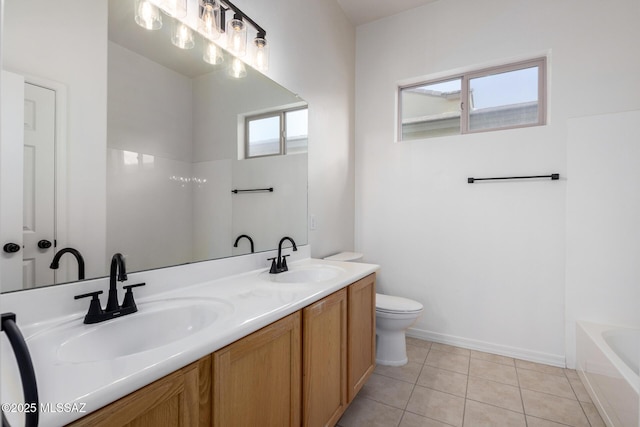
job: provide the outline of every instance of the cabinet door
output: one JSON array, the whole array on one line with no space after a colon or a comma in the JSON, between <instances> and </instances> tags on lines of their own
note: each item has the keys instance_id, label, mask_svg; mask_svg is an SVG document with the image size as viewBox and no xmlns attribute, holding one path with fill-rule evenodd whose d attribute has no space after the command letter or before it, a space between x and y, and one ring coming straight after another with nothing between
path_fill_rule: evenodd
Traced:
<instances>
[{"instance_id":1,"label":"cabinet door","mask_svg":"<svg viewBox=\"0 0 640 427\"><path fill-rule=\"evenodd\" d=\"M303 314L303 426L334 426L346 408L347 402L347 294L345 288L305 308Z\"/></svg>"},{"instance_id":2,"label":"cabinet door","mask_svg":"<svg viewBox=\"0 0 640 427\"><path fill-rule=\"evenodd\" d=\"M375 274L372 274L348 286L348 400L350 403L372 373L375 367Z\"/></svg>"},{"instance_id":3,"label":"cabinet door","mask_svg":"<svg viewBox=\"0 0 640 427\"><path fill-rule=\"evenodd\" d=\"M301 319L300 312L296 312L218 351L213 354L213 425L221 427L240 426L283 427L300 425L301 391Z\"/></svg>"},{"instance_id":4,"label":"cabinet door","mask_svg":"<svg viewBox=\"0 0 640 427\"><path fill-rule=\"evenodd\" d=\"M204 414L200 413L200 394L207 396L210 392L210 383L208 377L210 377L210 357L206 357L198 361L130 394L103 408L78 420L70 425L74 427L85 426L100 427L118 427L122 426L133 427L183 427L206 426L210 423L206 407Z\"/></svg>"}]
</instances>

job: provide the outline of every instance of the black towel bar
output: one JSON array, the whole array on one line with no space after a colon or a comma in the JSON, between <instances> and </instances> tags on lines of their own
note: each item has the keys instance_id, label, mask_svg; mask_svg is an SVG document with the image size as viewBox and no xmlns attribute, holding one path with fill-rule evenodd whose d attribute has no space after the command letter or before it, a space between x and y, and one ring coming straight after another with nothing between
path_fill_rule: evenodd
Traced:
<instances>
[{"instance_id":1,"label":"black towel bar","mask_svg":"<svg viewBox=\"0 0 640 427\"><path fill-rule=\"evenodd\" d=\"M469 177L466 181L470 184L476 181L495 180L501 180L524 179L532 179L549 178L552 180L559 180L561 174L556 173L548 175L524 176L501 177L483 178L477 178Z\"/></svg>"},{"instance_id":2,"label":"black towel bar","mask_svg":"<svg viewBox=\"0 0 640 427\"><path fill-rule=\"evenodd\" d=\"M231 192L235 194L247 192L273 192L275 188L271 187L270 188L254 189L235 189L231 191Z\"/></svg>"}]
</instances>

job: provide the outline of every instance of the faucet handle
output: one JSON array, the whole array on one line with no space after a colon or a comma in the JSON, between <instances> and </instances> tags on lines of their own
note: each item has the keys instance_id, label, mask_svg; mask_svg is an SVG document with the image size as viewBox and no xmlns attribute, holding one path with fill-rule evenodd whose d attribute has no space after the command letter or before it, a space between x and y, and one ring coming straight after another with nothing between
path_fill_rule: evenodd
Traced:
<instances>
[{"instance_id":1,"label":"faucet handle","mask_svg":"<svg viewBox=\"0 0 640 427\"><path fill-rule=\"evenodd\" d=\"M137 311L137 306L136 306L132 290L132 288L138 287L147 285L145 283L140 283L136 284L122 286L126 291L122 306L122 308L132 308L133 312Z\"/></svg>"},{"instance_id":2,"label":"faucet handle","mask_svg":"<svg viewBox=\"0 0 640 427\"><path fill-rule=\"evenodd\" d=\"M99 316L103 314L103 312L100 301L98 296L104 292L102 291L96 291L88 293L74 296L74 299L79 299L88 297L92 297L90 304L89 309L84 319L84 324L89 324L98 322Z\"/></svg>"},{"instance_id":3,"label":"faucet handle","mask_svg":"<svg viewBox=\"0 0 640 427\"><path fill-rule=\"evenodd\" d=\"M286 254L288 255L282 255L282 260L281 267L280 271L285 272L283 271L288 271L288 267L286 261L286 257L290 256L290 254Z\"/></svg>"},{"instance_id":4,"label":"faucet handle","mask_svg":"<svg viewBox=\"0 0 640 427\"><path fill-rule=\"evenodd\" d=\"M267 260L272 262L269 273L272 274L276 274L278 273L278 269L276 263L277 256L273 258L268 258Z\"/></svg>"}]
</instances>

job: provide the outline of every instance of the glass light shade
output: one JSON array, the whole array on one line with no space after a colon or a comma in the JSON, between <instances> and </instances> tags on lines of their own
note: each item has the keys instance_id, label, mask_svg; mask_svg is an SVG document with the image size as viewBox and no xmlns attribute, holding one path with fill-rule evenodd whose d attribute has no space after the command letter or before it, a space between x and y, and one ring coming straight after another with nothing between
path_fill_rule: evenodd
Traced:
<instances>
[{"instance_id":1,"label":"glass light shade","mask_svg":"<svg viewBox=\"0 0 640 427\"><path fill-rule=\"evenodd\" d=\"M254 41L256 48L254 58L254 65L256 69L263 72L268 70L269 62L269 47L265 38L259 37L255 37Z\"/></svg>"},{"instance_id":2,"label":"glass light shade","mask_svg":"<svg viewBox=\"0 0 640 427\"><path fill-rule=\"evenodd\" d=\"M186 25L178 20L174 20L171 39L172 43L176 46L182 49L190 49L195 46L194 35L192 30Z\"/></svg>"},{"instance_id":3,"label":"glass light shade","mask_svg":"<svg viewBox=\"0 0 640 427\"><path fill-rule=\"evenodd\" d=\"M222 49L212 42L205 43L203 54L203 60L208 63L214 65L220 64L224 61Z\"/></svg>"},{"instance_id":4,"label":"glass light shade","mask_svg":"<svg viewBox=\"0 0 640 427\"><path fill-rule=\"evenodd\" d=\"M242 20L234 18L227 23L227 48L236 56L244 56L246 53L247 28Z\"/></svg>"},{"instance_id":5,"label":"glass light shade","mask_svg":"<svg viewBox=\"0 0 640 427\"><path fill-rule=\"evenodd\" d=\"M202 12L200 17L198 26L199 32L209 39L216 39L220 37L220 6L217 0L205 0L202 6Z\"/></svg>"},{"instance_id":6,"label":"glass light shade","mask_svg":"<svg viewBox=\"0 0 640 427\"><path fill-rule=\"evenodd\" d=\"M238 78L242 78L246 76L247 74L246 68L244 62L238 58L233 58L233 59L229 68L229 73L231 77Z\"/></svg>"},{"instance_id":7,"label":"glass light shade","mask_svg":"<svg viewBox=\"0 0 640 427\"><path fill-rule=\"evenodd\" d=\"M187 14L187 0L156 0L156 1L164 13L172 17L181 18L185 17Z\"/></svg>"},{"instance_id":8,"label":"glass light shade","mask_svg":"<svg viewBox=\"0 0 640 427\"><path fill-rule=\"evenodd\" d=\"M143 28L150 30L159 30L162 26L162 18L159 9L148 0L135 0L135 22Z\"/></svg>"}]
</instances>

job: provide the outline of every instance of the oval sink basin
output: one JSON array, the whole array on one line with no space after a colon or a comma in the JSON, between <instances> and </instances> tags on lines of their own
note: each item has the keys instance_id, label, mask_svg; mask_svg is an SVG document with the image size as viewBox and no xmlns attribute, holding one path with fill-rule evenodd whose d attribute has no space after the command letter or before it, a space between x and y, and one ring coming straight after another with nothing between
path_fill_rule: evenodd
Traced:
<instances>
[{"instance_id":1,"label":"oval sink basin","mask_svg":"<svg viewBox=\"0 0 640 427\"><path fill-rule=\"evenodd\" d=\"M221 300L180 298L138 304L138 312L102 323L87 325L75 323L53 333L63 339L57 350L58 361L72 363L82 363L113 359L132 355L169 345L186 338L208 327L233 310L231 305Z\"/></svg>"},{"instance_id":2,"label":"oval sink basin","mask_svg":"<svg viewBox=\"0 0 640 427\"><path fill-rule=\"evenodd\" d=\"M297 268L293 268L286 272L269 275L271 281L282 283L318 283L328 281L334 279L340 275L344 270L338 267L323 265L319 265L317 266L306 266Z\"/></svg>"}]
</instances>

